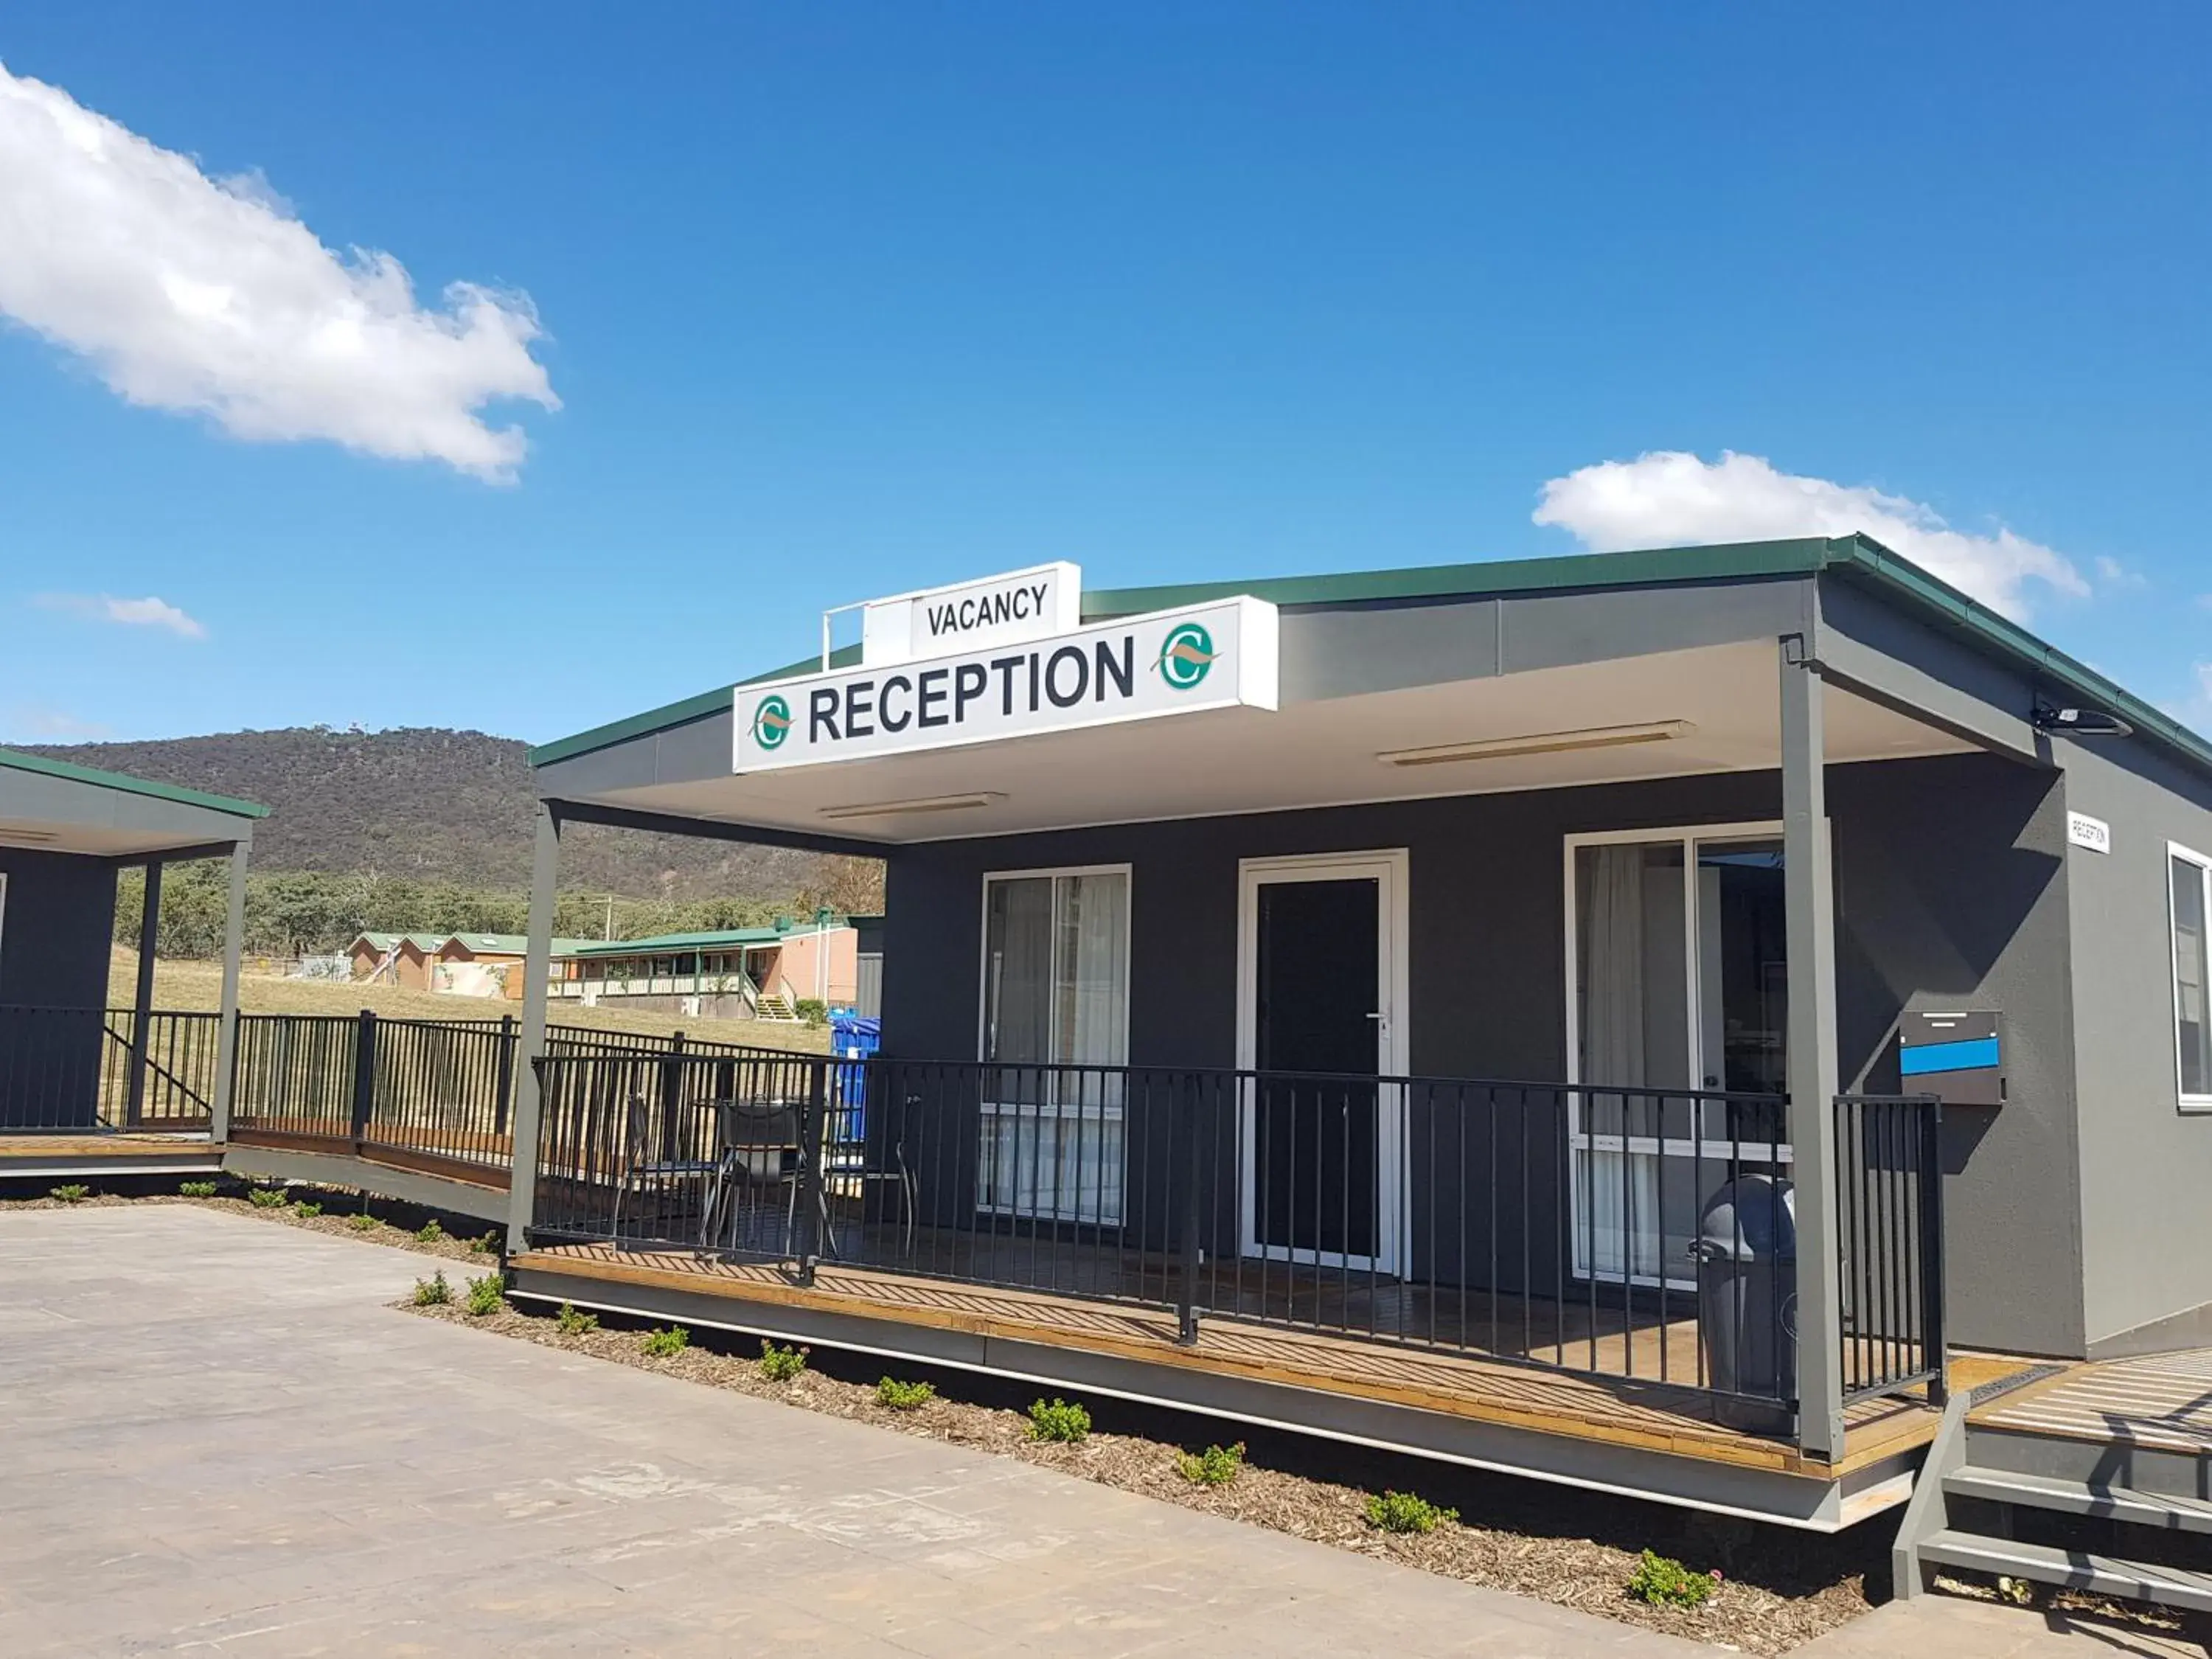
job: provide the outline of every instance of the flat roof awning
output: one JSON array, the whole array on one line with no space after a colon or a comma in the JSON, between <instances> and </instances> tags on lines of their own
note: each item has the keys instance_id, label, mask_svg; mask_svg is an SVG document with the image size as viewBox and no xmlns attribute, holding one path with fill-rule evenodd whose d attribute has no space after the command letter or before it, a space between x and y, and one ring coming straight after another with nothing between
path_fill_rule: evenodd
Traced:
<instances>
[{"instance_id":1,"label":"flat roof awning","mask_svg":"<svg viewBox=\"0 0 2212 1659\"><path fill-rule=\"evenodd\" d=\"M1779 765L1778 656L1770 639L1287 703L1279 709L1239 707L775 771L732 774L730 715L659 738L643 776L636 756L582 757L540 778L548 796L631 811L885 845L1109 823L1287 810L1771 769ZM1832 685L1824 690L1830 763L1966 751L1969 743Z\"/></svg>"},{"instance_id":2,"label":"flat roof awning","mask_svg":"<svg viewBox=\"0 0 2212 1659\"><path fill-rule=\"evenodd\" d=\"M16 751L0 750L0 847L101 857L128 858L198 848L220 848L251 840L252 824L268 811L258 805Z\"/></svg>"}]
</instances>

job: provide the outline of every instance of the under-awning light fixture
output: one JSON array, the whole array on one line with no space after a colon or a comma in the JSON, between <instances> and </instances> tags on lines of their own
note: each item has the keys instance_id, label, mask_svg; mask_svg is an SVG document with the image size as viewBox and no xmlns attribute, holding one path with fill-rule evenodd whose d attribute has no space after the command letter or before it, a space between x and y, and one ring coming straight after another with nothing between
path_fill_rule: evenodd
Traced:
<instances>
[{"instance_id":1,"label":"under-awning light fixture","mask_svg":"<svg viewBox=\"0 0 2212 1659\"><path fill-rule=\"evenodd\" d=\"M976 792L968 793L872 803L826 806L819 809L822 818L841 820L959 811L982 807L1005 799L1003 793L994 792Z\"/></svg>"},{"instance_id":2,"label":"under-awning light fixture","mask_svg":"<svg viewBox=\"0 0 2212 1659\"><path fill-rule=\"evenodd\" d=\"M52 842L59 839L59 831L0 826L0 841L15 844L35 845Z\"/></svg>"},{"instance_id":3,"label":"under-awning light fixture","mask_svg":"<svg viewBox=\"0 0 2212 1659\"><path fill-rule=\"evenodd\" d=\"M1682 719L1632 725L1579 729L1382 751L1376 757L1384 763L1399 766L1419 766L1632 746L1667 741L1688 736L1697 730L1693 723Z\"/></svg>"}]
</instances>

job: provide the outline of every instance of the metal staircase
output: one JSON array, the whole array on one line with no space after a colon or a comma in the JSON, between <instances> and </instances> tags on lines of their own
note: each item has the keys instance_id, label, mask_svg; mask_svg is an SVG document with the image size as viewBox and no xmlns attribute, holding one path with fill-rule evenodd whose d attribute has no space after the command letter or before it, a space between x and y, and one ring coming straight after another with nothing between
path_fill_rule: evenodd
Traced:
<instances>
[{"instance_id":1,"label":"metal staircase","mask_svg":"<svg viewBox=\"0 0 2212 1659\"><path fill-rule=\"evenodd\" d=\"M2140 1455L2124 1443L1970 1424L1971 1399L1962 1395L1952 1399L1907 1509L1893 1553L1897 1595L1909 1598L1928 1593L1936 1568L2009 1577L2212 1614L2212 1572L2092 1550L2074 1542L2030 1542L2012 1536L2024 1510L2103 1524L2126 1553L2172 1553L2151 1541L2185 1534L2212 1537L2212 1503L2193 1494L2206 1474L2196 1459ZM2212 1556L2192 1547L2189 1553L2201 1561Z\"/></svg>"}]
</instances>

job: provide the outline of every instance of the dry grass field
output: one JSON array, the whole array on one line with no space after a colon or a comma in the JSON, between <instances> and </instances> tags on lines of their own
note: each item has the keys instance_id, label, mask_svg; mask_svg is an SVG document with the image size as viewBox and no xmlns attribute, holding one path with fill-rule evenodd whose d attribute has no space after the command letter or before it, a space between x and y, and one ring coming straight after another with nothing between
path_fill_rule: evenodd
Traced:
<instances>
[{"instance_id":1,"label":"dry grass field","mask_svg":"<svg viewBox=\"0 0 2212 1659\"><path fill-rule=\"evenodd\" d=\"M295 980L247 972L240 976L240 1006L245 1012L347 1015L368 1008L381 1016L419 1019L495 1019L504 1013L520 1014L520 1005L472 997L360 983ZM569 1002L555 1004L550 1018L560 1024L664 1037L679 1030L703 1040L745 1042L811 1053L827 1053L828 1034L824 1029L769 1022L731 1021L646 1012L613 1012ZM214 961L156 961L154 1006L163 1011L215 1011L220 1005L221 969ZM111 959L109 1006L129 1008L136 1000L137 952L118 946Z\"/></svg>"}]
</instances>

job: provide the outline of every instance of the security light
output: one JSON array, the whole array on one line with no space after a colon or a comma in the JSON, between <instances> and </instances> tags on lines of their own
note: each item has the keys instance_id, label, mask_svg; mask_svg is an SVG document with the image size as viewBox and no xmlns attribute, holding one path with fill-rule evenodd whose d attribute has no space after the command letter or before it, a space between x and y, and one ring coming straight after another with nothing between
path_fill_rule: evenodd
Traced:
<instances>
[{"instance_id":1,"label":"security light","mask_svg":"<svg viewBox=\"0 0 2212 1659\"><path fill-rule=\"evenodd\" d=\"M2134 728L2127 720L2102 709L2053 707L2039 703L2031 714L2031 724L2039 731L2060 732L2077 738L2130 736Z\"/></svg>"}]
</instances>

